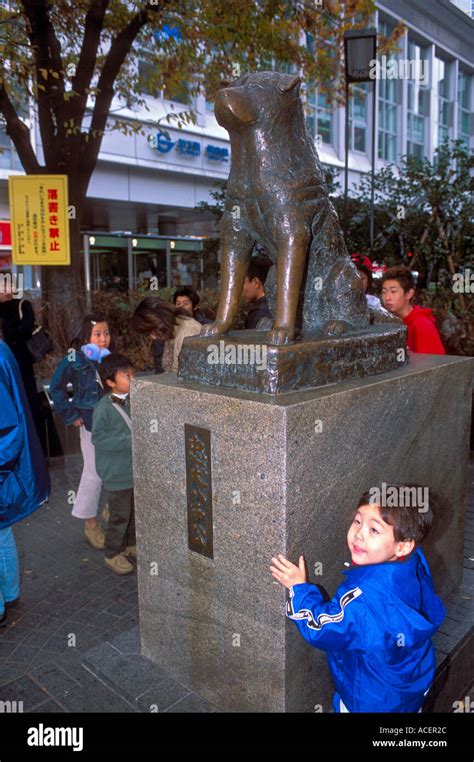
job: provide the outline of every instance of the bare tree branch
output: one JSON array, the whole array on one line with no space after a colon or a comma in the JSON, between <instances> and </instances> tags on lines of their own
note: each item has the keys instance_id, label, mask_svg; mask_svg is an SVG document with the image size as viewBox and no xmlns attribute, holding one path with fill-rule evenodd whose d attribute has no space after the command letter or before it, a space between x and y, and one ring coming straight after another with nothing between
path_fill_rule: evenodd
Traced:
<instances>
[{"instance_id":1,"label":"bare tree branch","mask_svg":"<svg viewBox=\"0 0 474 762\"><path fill-rule=\"evenodd\" d=\"M114 93L114 84L117 76L138 34L150 19L149 12L159 15L168 3L168 0L162 0L161 4L152 6L148 3L145 9L137 13L113 40L103 66L97 87L98 91L89 132L90 138L88 143L82 143L86 150L82 156L85 167L84 177L90 177L95 166Z\"/></svg>"},{"instance_id":2,"label":"bare tree branch","mask_svg":"<svg viewBox=\"0 0 474 762\"><path fill-rule=\"evenodd\" d=\"M84 35L76 73L72 83L72 89L79 94L79 98L73 98L66 106L67 119L82 119L86 107L88 95L87 91L90 87L96 63L102 29L103 29L104 19L110 0L93 0L86 15Z\"/></svg>"},{"instance_id":3,"label":"bare tree branch","mask_svg":"<svg viewBox=\"0 0 474 762\"><path fill-rule=\"evenodd\" d=\"M32 147L30 137L30 131L26 124L18 117L16 110L5 88L4 83L0 87L0 110L4 117L6 124L6 129L7 133L13 141L21 162L25 170L29 174L38 174L44 169L40 166Z\"/></svg>"},{"instance_id":4,"label":"bare tree branch","mask_svg":"<svg viewBox=\"0 0 474 762\"><path fill-rule=\"evenodd\" d=\"M64 96L64 85L63 68L61 56L61 47L49 17L46 0L21 0L26 15L29 22L28 34L35 58L37 97L40 128L45 158L48 165L60 165L62 161L60 146L65 135ZM45 70L48 74L45 78L40 70ZM52 70L58 74L57 78L51 75Z\"/></svg>"}]
</instances>

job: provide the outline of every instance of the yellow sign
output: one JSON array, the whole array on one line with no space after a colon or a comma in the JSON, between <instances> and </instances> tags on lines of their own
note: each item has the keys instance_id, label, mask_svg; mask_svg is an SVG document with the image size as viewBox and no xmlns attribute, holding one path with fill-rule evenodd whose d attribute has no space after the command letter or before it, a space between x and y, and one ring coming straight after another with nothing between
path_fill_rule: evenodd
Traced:
<instances>
[{"instance_id":1,"label":"yellow sign","mask_svg":"<svg viewBox=\"0 0 474 762\"><path fill-rule=\"evenodd\" d=\"M9 193L12 241L12 262L17 265L70 265L68 209L68 179L66 175L29 175L9 177Z\"/></svg>"}]
</instances>

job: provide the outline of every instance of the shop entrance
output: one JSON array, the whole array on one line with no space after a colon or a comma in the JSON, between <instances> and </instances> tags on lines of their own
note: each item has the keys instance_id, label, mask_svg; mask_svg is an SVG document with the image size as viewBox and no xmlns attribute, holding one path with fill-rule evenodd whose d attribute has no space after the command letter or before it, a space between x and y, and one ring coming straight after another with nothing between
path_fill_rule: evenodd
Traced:
<instances>
[{"instance_id":1,"label":"shop entrance","mask_svg":"<svg viewBox=\"0 0 474 762\"><path fill-rule=\"evenodd\" d=\"M94 233L83 234L83 250L87 290L115 290L122 291L145 287L156 277L158 288L186 286L190 286L198 290L204 287L203 276L204 265L203 258L203 237L134 236L130 234Z\"/></svg>"}]
</instances>

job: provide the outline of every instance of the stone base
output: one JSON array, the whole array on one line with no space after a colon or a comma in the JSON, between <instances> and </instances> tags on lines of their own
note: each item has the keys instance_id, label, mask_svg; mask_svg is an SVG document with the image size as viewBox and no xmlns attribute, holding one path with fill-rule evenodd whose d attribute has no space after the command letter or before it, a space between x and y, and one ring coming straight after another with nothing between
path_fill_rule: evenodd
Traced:
<instances>
[{"instance_id":1,"label":"stone base","mask_svg":"<svg viewBox=\"0 0 474 762\"><path fill-rule=\"evenodd\" d=\"M411 482L427 485L439 494L442 506L424 548L440 594L445 599L461 581L473 361L467 358L413 355L407 367L378 376L289 395L264 396L185 383L168 374L135 380L132 389L132 406L140 623L143 654L162 666L177 679L222 709L241 711L316 711L330 712L333 689L324 653L305 644L294 624L284 618L285 591L273 581L269 571L271 557L280 551L293 560L304 553L312 582L323 585L332 596L342 580L341 571L349 556L345 536L359 496L374 484ZM190 526L198 526L201 512L211 518L203 532L212 536L208 556L189 548L202 539L198 532L190 538ZM190 478L200 496L195 480L202 480L203 500L188 516ZM209 431L210 457L200 460L199 429ZM191 427L195 427L188 448L188 485L185 446Z\"/></svg>"},{"instance_id":2,"label":"stone base","mask_svg":"<svg viewBox=\"0 0 474 762\"><path fill-rule=\"evenodd\" d=\"M382 373L402 367L406 362L406 326L385 324L335 337L325 337L315 334L305 334L291 345L273 346L265 343L267 331L233 331L222 337L189 337L184 341L179 360L178 377L184 381L193 382L268 394L282 394Z\"/></svg>"}]
</instances>

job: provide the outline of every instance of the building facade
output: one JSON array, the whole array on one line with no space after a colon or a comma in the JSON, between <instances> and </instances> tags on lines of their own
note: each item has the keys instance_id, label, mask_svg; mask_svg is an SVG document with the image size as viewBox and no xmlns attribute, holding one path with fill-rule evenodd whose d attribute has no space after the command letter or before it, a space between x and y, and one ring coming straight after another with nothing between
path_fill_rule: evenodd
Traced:
<instances>
[{"instance_id":1,"label":"building facade","mask_svg":"<svg viewBox=\"0 0 474 762\"><path fill-rule=\"evenodd\" d=\"M120 118L140 122L146 134L106 133L91 184L84 222L84 252L87 281L92 289L134 286L155 275L160 286L186 284L197 286L214 285L213 277L205 278L205 240L216 233L213 216L195 208L200 201L212 202L210 195L217 181L227 178L230 162L230 150L227 132L216 123L211 104L202 96L188 104L185 91L172 102L154 93L144 95L148 109L119 109ZM376 81L375 114L372 94L373 82L353 87L349 105L349 187L354 189L362 175L371 171L372 121L375 116L376 169L387 163L398 163L404 154L432 159L443 138L459 138L473 148L474 120L474 20L449 0L387 0L378 3L374 24L382 35L389 34L401 18L408 27L397 52L387 58ZM307 94L307 123L316 143L322 163L338 171L342 189L345 154L345 108L329 108L322 94L313 90ZM9 222L7 178L11 173L23 172L9 137L0 128L0 221ZM11 250L6 226L0 225L0 266L8 267ZM178 129L166 116L193 109L197 122ZM40 286L40 272L24 267L26 288ZM41 137L32 112L29 116L34 143L41 158ZM167 136L159 132L158 124L166 126Z\"/></svg>"}]
</instances>

